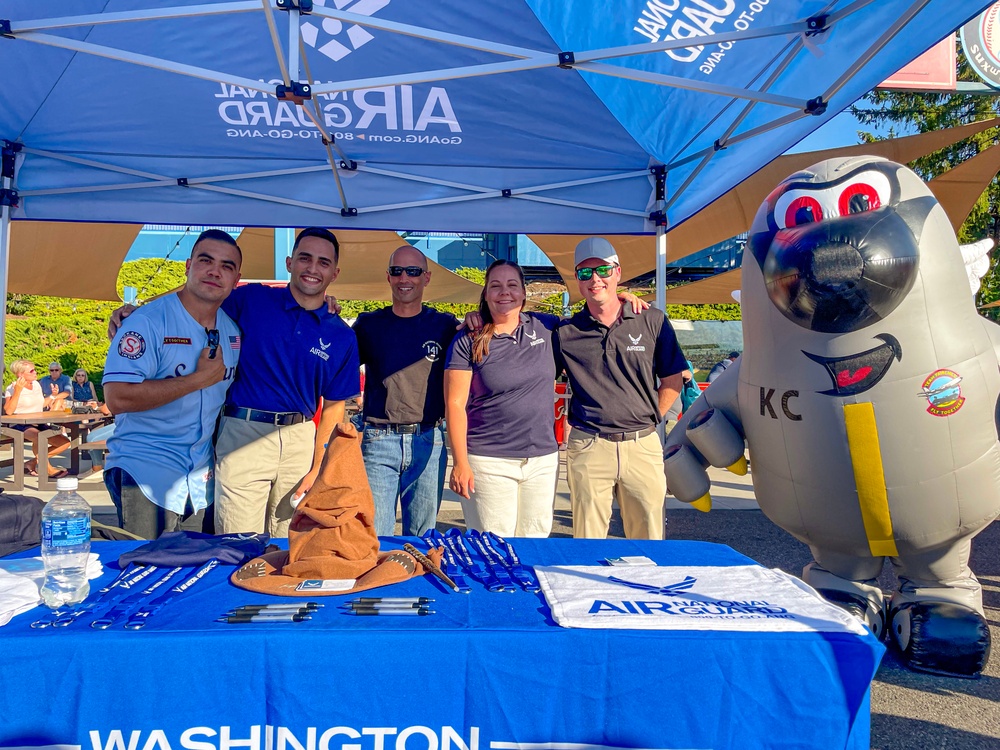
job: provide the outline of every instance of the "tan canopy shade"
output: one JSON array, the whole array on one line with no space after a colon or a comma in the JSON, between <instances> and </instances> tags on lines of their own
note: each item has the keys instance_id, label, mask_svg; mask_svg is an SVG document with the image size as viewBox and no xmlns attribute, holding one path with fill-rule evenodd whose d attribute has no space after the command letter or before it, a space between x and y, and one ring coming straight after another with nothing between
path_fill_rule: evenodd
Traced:
<instances>
[{"instance_id":1,"label":"tan canopy shade","mask_svg":"<svg viewBox=\"0 0 1000 750\"><path fill-rule=\"evenodd\" d=\"M733 296L733 292L741 288L742 271L738 268L700 280L666 290L666 304L733 304L737 301ZM650 299L656 295L645 295L644 299Z\"/></svg>"},{"instance_id":2,"label":"tan canopy shade","mask_svg":"<svg viewBox=\"0 0 1000 750\"><path fill-rule=\"evenodd\" d=\"M881 156L904 164L969 137L990 127L1000 125L1000 117L963 126L871 143L781 156L720 197L683 224L667 232L667 261L672 262L748 230L759 207L771 190L790 174L825 159L855 155ZM608 237L616 248L622 264L623 278L628 279L653 270L655 263L655 236L622 236ZM572 302L579 301L578 287L573 278L573 249L584 236L558 235L530 235L532 239L550 259L567 283ZM974 187L970 185L962 196L947 198L964 204ZM973 203L986 186L986 179L972 198ZM953 212L945 205L951 217Z\"/></svg>"},{"instance_id":3,"label":"tan canopy shade","mask_svg":"<svg viewBox=\"0 0 1000 750\"><path fill-rule=\"evenodd\" d=\"M946 211L956 233L969 215L976 202L989 184L1000 171L1000 147L993 146L932 180L927 184Z\"/></svg>"},{"instance_id":4,"label":"tan canopy shade","mask_svg":"<svg viewBox=\"0 0 1000 750\"><path fill-rule=\"evenodd\" d=\"M330 288L330 293L339 299L364 300L390 300L391 296L386 274L389 257L395 249L408 243L394 232L375 231L339 230L335 233L340 244L339 277ZM272 229L246 228L237 239L244 256L242 275L244 279L271 279L274 274L274 233ZM425 290L424 302L478 303L482 287L454 273L443 266L428 260L428 268L431 272L431 281Z\"/></svg>"},{"instance_id":5,"label":"tan canopy shade","mask_svg":"<svg viewBox=\"0 0 1000 750\"><path fill-rule=\"evenodd\" d=\"M142 225L117 224L15 221L11 223L11 235L8 292L14 294L30 294L113 301L120 299L116 290L118 271Z\"/></svg>"}]
</instances>

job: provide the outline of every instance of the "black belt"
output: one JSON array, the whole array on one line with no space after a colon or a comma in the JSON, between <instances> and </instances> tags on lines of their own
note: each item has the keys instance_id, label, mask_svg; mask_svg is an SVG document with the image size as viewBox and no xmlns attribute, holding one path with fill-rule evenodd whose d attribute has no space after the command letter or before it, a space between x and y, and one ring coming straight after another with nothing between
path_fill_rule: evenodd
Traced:
<instances>
[{"instance_id":1,"label":"black belt","mask_svg":"<svg viewBox=\"0 0 1000 750\"><path fill-rule=\"evenodd\" d=\"M370 420L365 420L365 424L370 427L400 434L414 434L433 429L439 426L441 422L429 423L409 423L405 424L399 423L383 423Z\"/></svg>"},{"instance_id":2,"label":"black belt","mask_svg":"<svg viewBox=\"0 0 1000 750\"><path fill-rule=\"evenodd\" d=\"M622 442L636 440L643 438L655 432L656 426L650 426L637 431L621 432L601 432L579 427L575 428L584 432L595 436L599 438L613 442Z\"/></svg>"},{"instance_id":3,"label":"black belt","mask_svg":"<svg viewBox=\"0 0 1000 750\"><path fill-rule=\"evenodd\" d=\"M299 424L306 420L305 416L298 412L275 412L238 407L230 405L226 405L223 410L223 415L245 421L250 421L282 426Z\"/></svg>"}]
</instances>

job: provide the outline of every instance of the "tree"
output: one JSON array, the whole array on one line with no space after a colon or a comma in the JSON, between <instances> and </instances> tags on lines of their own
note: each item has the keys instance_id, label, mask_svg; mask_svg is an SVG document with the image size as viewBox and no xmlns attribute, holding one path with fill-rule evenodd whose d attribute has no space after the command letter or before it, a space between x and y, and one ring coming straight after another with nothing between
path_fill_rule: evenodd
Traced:
<instances>
[{"instance_id":1,"label":"tree","mask_svg":"<svg viewBox=\"0 0 1000 750\"><path fill-rule=\"evenodd\" d=\"M870 93L852 108L853 115L863 124L888 129L887 135L877 136L869 132L858 132L863 142L868 142L896 137L897 132L929 132L993 118L1000 115L1000 96L954 93L923 93L877 90ZM964 243L990 237L996 245L990 270L983 282L975 302L981 306L1000 297L1000 181L995 177L978 200L958 233L959 241ZM991 127L965 140L918 159L908 165L927 182L1000 142L1000 128ZM959 48L957 76L959 81L979 81ZM996 319L998 311L993 309L983 312Z\"/></svg>"}]
</instances>

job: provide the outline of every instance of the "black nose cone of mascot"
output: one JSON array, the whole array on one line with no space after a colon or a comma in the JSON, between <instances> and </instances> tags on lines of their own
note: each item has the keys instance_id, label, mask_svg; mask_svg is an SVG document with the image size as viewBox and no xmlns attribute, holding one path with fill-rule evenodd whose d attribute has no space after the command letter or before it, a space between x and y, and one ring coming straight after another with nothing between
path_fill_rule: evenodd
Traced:
<instances>
[{"instance_id":1,"label":"black nose cone of mascot","mask_svg":"<svg viewBox=\"0 0 1000 750\"><path fill-rule=\"evenodd\" d=\"M918 242L910 228L901 216L891 209L883 209L778 230L763 255L762 269L768 296L785 317L804 328L823 333L848 333L876 323L884 318L897 307L912 287L918 272Z\"/></svg>"}]
</instances>

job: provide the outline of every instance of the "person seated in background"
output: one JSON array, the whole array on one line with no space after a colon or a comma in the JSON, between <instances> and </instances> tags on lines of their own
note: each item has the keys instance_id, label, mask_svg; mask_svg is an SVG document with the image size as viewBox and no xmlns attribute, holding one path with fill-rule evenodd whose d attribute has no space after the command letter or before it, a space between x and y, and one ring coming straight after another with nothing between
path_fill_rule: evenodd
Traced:
<instances>
[{"instance_id":1,"label":"person seated in background","mask_svg":"<svg viewBox=\"0 0 1000 750\"><path fill-rule=\"evenodd\" d=\"M46 398L51 399L49 403L50 410L60 410L64 401L71 398L72 389L69 377L64 374L59 362L50 362L48 369L48 375L39 379L39 383Z\"/></svg>"},{"instance_id":2,"label":"person seated in background","mask_svg":"<svg viewBox=\"0 0 1000 750\"><path fill-rule=\"evenodd\" d=\"M27 360L20 359L11 363L10 370L16 380L5 390L4 413L10 415L41 413L53 403L53 398L45 394L41 385L37 379L37 373L34 364ZM19 424L10 426L24 433L26 439L30 441L34 458L25 463L25 471L32 476L37 476L39 433L48 427L43 423L38 424ZM50 458L64 451L69 444L69 439L62 435L51 437L51 447L48 454ZM57 470L49 466L49 477L61 477L67 474L67 470Z\"/></svg>"},{"instance_id":3,"label":"person seated in background","mask_svg":"<svg viewBox=\"0 0 1000 750\"><path fill-rule=\"evenodd\" d=\"M86 442L93 443L107 441L115 432L115 421L111 421L89 432ZM93 471L101 471L104 467L104 457L107 449L88 449ZM88 405L98 410L102 415L110 417L113 416L106 405L91 400Z\"/></svg>"},{"instance_id":4,"label":"person seated in background","mask_svg":"<svg viewBox=\"0 0 1000 750\"><path fill-rule=\"evenodd\" d=\"M715 364L711 369L706 379L707 383L712 383L718 377L741 356L739 351L731 351L726 358Z\"/></svg>"},{"instance_id":5,"label":"person seated in background","mask_svg":"<svg viewBox=\"0 0 1000 750\"><path fill-rule=\"evenodd\" d=\"M97 402L97 397L94 385L89 379L87 371L81 368L75 371L72 383L71 400L81 402Z\"/></svg>"}]
</instances>

